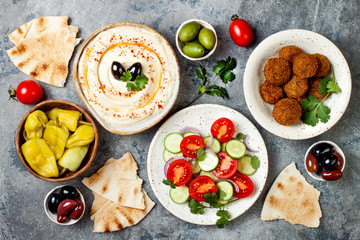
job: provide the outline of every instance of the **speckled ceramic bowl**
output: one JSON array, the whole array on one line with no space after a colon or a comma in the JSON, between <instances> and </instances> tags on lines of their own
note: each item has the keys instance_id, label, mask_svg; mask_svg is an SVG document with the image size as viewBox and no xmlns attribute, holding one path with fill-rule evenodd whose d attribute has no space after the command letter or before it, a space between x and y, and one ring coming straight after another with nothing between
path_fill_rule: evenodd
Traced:
<instances>
[{"instance_id":1,"label":"speckled ceramic bowl","mask_svg":"<svg viewBox=\"0 0 360 240\"><path fill-rule=\"evenodd\" d=\"M346 159L345 160L345 155L342 150L338 145L331 141L318 141L309 147L305 155L304 160L304 165L307 172L311 177L317 180L322 181L327 181L320 176L315 173L311 172L309 172L306 166L306 159L308 154L309 154L313 147L314 147L319 144L323 143L327 143L333 146L335 151L339 153L342 156L343 160L343 165L341 169L341 172L343 172L345 167Z\"/></svg>"},{"instance_id":2,"label":"speckled ceramic bowl","mask_svg":"<svg viewBox=\"0 0 360 240\"><path fill-rule=\"evenodd\" d=\"M212 25L211 26L208 22L198 19L191 19L182 23L178 29L175 37L176 43L177 48L181 55L186 58L193 61L197 61L206 59L212 55L215 51L217 46L218 39L217 41L217 35L215 30ZM189 22L194 22L199 23L202 28L207 28L211 30L214 34L215 36L215 43L214 47L210 50L207 50L206 54L204 56L197 58L190 57L185 54L182 50L185 44L179 39L179 34L182 27Z\"/></svg>"},{"instance_id":3,"label":"speckled ceramic bowl","mask_svg":"<svg viewBox=\"0 0 360 240\"><path fill-rule=\"evenodd\" d=\"M270 132L283 138L299 140L311 138L320 135L328 130L337 123L345 111L349 102L351 93L351 76L349 67L346 60L341 52L330 40L319 34L311 31L298 29L292 29L276 33L267 38L260 43L252 53L246 65L244 76L244 93L246 102L249 109L256 121L263 127ZM314 127L304 124L301 120L290 126L284 126L277 123L272 116L273 105L266 103L262 98L260 94L260 86L265 81L264 72L264 67L268 59L277 57L280 50L284 47L291 45L296 45L306 53L314 54L319 53L327 57L334 69L336 80L342 91L337 94L332 94L323 102L331 109L330 118L327 123L319 123Z\"/></svg>"}]
</instances>

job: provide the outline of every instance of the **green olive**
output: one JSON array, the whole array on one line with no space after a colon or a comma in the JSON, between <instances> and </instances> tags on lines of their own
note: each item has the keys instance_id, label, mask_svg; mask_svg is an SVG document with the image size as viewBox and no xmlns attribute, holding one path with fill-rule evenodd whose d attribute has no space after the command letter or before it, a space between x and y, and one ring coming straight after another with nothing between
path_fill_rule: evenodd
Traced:
<instances>
[{"instance_id":1,"label":"green olive","mask_svg":"<svg viewBox=\"0 0 360 240\"><path fill-rule=\"evenodd\" d=\"M199 32L200 28L200 24L199 24L195 22L192 22L185 24L181 29L179 33L179 39L183 42L187 42L192 40L196 38Z\"/></svg>"},{"instance_id":2,"label":"green olive","mask_svg":"<svg viewBox=\"0 0 360 240\"><path fill-rule=\"evenodd\" d=\"M193 58L198 58L203 56L205 52L205 50L203 46L199 43L193 42L189 42L187 43L186 43L182 50L184 53L186 55Z\"/></svg>"},{"instance_id":3,"label":"green olive","mask_svg":"<svg viewBox=\"0 0 360 240\"><path fill-rule=\"evenodd\" d=\"M204 28L200 30L198 37L199 41L206 49L210 50L214 47L216 39L214 32L207 28Z\"/></svg>"}]
</instances>

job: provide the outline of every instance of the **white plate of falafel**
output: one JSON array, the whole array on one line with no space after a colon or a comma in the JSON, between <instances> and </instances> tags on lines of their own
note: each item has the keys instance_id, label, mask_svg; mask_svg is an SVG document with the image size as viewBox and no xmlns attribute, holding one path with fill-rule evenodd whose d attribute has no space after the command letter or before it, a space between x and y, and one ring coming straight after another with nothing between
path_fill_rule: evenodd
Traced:
<instances>
[{"instance_id":1,"label":"white plate of falafel","mask_svg":"<svg viewBox=\"0 0 360 240\"><path fill-rule=\"evenodd\" d=\"M345 111L349 102L351 93L351 76L349 67L345 58L341 52L330 40L319 34L311 31L298 29L292 29L275 33L261 42L252 53L247 62L244 75L244 94L247 105L255 120L264 128L270 132L282 138L298 140L312 138L325 132L337 123ZM336 82L340 91L325 94L324 89L330 91L327 87L329 80Z\"/></svg>"}]
</instances>

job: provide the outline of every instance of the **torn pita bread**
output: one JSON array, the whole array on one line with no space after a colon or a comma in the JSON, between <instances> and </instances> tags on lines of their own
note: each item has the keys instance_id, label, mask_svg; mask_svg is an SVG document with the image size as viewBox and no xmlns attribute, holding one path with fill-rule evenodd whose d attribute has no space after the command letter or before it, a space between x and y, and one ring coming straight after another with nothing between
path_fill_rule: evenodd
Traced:
<instances>
[{"instance_id":1,"label":"torn pita bread","mask_svg":"<svg viewBox=\"0 0 360 240\"><path fill-rule=\"evenodd\" d=\"M9 35L10 40L16 44L13 48L7 51L8 54L13 63L23 72L32 78L59 87L63 87L68 73L68 63L72 55L74 48L77 43L76 36L78 28L67 24L68 17L43 17L41 18L35 19L21 26Z\"/></svg>"},{"instance_id":2,"label":"torn pita bread","mask_svg":"<svg viewBox=\"0 0 360 240\"><path fill-rule=\"evenodd\" d=\"M127 227L135 225L141 221L151 210L155 204L148 196L144 190L143 191L146 206L144 210L134 208L126 207L108 200L93 192L94 194L94 201L91 210L91 218L94 222L94 232L98 233L111 232L121 230Z\"/></svg>"},{"instance_id":3,"label":"torn pita bread","mask_svg":"<svg viewBox=\"0 0 360 240\"><path fill-rule=\"evenodd\" d=\"M311 185L305 179L297 169L294 162L293 162L282 171L277 178L267 194L261 215L261 220L270 220L283 219L293 224L300 224L314 228L318 227L320 223L320 219L322 215L319 200L320 192Z\"/></svg>"},{"instance_id":4,"label":"torn pita bread","mask_svg":"<svg viewBox=\"0 0 360 240\"><path fill-rule=\"evenodd\" d=\"M143 180L137 176L137 165L130 153L126 153L123 157L117 160L110 159L108 163L101 168L94 174L88 178L84 178L82 181L88 188L105 198L121 205L134 208L141 209L145 209L144 196L142 189Z\"/></svg>"}]
</instances>

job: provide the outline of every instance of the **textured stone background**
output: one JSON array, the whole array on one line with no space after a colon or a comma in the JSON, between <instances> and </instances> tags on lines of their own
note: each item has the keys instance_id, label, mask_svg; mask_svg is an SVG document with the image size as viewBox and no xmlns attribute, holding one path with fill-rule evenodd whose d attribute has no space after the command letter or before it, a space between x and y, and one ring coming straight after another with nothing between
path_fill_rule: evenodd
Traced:
<instances>
[{"instance_id":1,"label":"textured stone background","mask_svg":"<svg viewBox=\"0 0 360 240\"><path fill-rule=\"evenodd\" d=\"M356 0L330 1L281 1L269 0L247 1L242 0L234 1L205 0L155 1L140 0L112 1L107 0L97 1L70 0L65 1L23 0L0 0L0 86L1 90L0 127L1 132L0 151L0 239L184 239L220 239L231 238L256 239L360 239L360 231L359 144L360 140L359 127L360 116L359 112L360 44L360 2ZM234 108L242 113L255 123L267 144L269 155L269 177L264 192L251 209L230 223L226 229L220 230L213 226L198 226L179 220L163 208L159 203L144 220L134 227L110 234L92 234L93 223L89 220L89 210L92 200L92 194L81 183L79 178L68 183L77 187L84 193L88 208L83 219L76 225L64 227L55 224L48 219L43 210L43 199L48 191L59 184L45 182L31 176L21 164L16 153L15 142L15 132L20 119L32 107L8 100L7 89L9 85L17 86L21 81L30 78L19 71L10 61L5 51L13 46L6 35L22 24L34 18L47 15L65 15L70 17L70 23L81 28L79 35L84 39L97 29L111 23L123 21L139 22L153 28L162 34L175 49L175 35L178 26L184 21L191 18L198 18L207 21L215 27L219 37L218 49L210 59L202 62L207 67L212 67L216 61L231 55L237 59L239 65L235 70L237 79L227 87L232 99L224 100L214 97L204 96L196 103L218 103ZM266 131L255 122L246 106L242 88L242 79L247 59L255 47L268 36L279 31L294 28L306 29L320 33L335 43L345 56L351 69L353 86L351 101L345 113L339 122L325 134L309 140L297 141L282 139ZM259 219L265 196L279 172L292 161L295 161L306 179L322 193L320 199L323 216L319 229L311 229L298 225L294 226L282 220L278 221L264 222ZM119 157L127 151L131 151L140 167L139 174L145 181L144 186L151 198L157 201L149 185L146 172L146 158L150 142L160 124L149 130L132 136L120 136L109 133L99 126L101 140L96 160L84 176L92 175L109 157ZM303 163L303 157L307 148L317 140L332 140L342 147L347 157L347 161L343 179L336 182L318 182L307 176ZM186 60L175 50L181 69L181 83L180 94L169 116L182 108L197 94L198 82L195 77L196 63ZM237 13L249 22L255 32L255 38L251 47L241 48L233 44L228 33L229 19L233 13ZM70 72L65 88L58 88L42 84L45 92L44 99L59 98L82 104L75 90Z\"/></svg>"}]
</instances>

